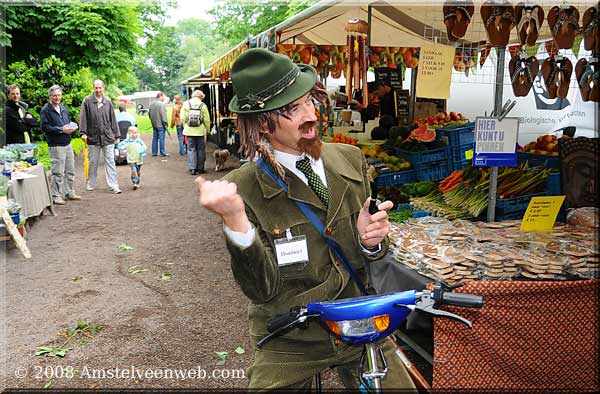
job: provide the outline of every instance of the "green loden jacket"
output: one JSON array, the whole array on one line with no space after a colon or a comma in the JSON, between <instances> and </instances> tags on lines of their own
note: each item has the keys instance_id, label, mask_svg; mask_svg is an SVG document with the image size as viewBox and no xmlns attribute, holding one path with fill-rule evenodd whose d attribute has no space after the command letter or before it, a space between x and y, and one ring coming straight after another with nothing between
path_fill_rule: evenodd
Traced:
<instances>
[{"instance_id":1,"label":"green loden jacket","mask_svg":"<svg viewBox=\"0 0 600 394\"><path fill-rule=\"evenodd\" d=\"M359 212L370 193L370 187L367 177L367 164L359 149L349 145L323 143L322 155L330 196L328 209L318 198L297 176L286 170L289 189L287 193L254 163L249 163L227 175L224 179L236 183L245 204L248 217L256 229L256 236L252 246L242 250L226 238L234 277L244 293L250 299L249 314L250 335L254 343L267 334L266 323L274 315L287 312L292 307L312 302L352 297L361 295L357 287L319 234L293 201L298 200L307 203L331 231L328 236L334 239L342 248L346 256L366 285L367 279L364 266L367 261L379 259L388 252L387 239L378 255L367 257L360 248L356 223ZM250 388L273 388L285 386L308 379L322 369L356 359L360 354L360 347L351 348L344 344L335 344L334 337L315 321L306 329L295 329L269 342L261 349L255 349L255 363L249 370ZM286 229L290 229L292 236L307 236L309 263L301 270L279 270L274 252L274 239L286 237Z\"/></svg>"}]
</instances>

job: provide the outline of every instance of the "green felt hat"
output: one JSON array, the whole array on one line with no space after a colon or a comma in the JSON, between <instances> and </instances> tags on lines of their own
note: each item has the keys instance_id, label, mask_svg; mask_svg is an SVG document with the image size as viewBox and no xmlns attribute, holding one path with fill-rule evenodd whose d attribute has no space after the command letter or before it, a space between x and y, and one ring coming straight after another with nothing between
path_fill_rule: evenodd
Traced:
<instances>
[{"instance_id":1,"label":"green felt hat","mask_svg":"<svg viewBox=\"0 0 600 394\"><path fill-rule=\"evenodd\" d=\"M298 99L306 94L314 87L317 76L316 71L313 67L301 64L295 64L285 55L277 54L261 48L254 48L246 51L237 58L231 69L231 78L235 95L229 103L230 111L241 114L257 113L271 111L282 107Z\"/></svg>"}]
</instances>

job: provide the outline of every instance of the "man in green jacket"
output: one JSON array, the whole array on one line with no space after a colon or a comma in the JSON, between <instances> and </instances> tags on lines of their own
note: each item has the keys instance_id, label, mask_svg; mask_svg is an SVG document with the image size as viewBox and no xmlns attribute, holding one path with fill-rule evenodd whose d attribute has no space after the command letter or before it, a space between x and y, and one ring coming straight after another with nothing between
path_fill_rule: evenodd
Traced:
<instances>
[{"instance_id":1,"label":"man in green jacket","mask_svg":"<svg viewBox=\"0 0 600 394\"><path fill-rule=\"evenodd\" d=\"M313 302L360 296L360 291L317 231L293 201L302 201L309 205L327 229L325 233L341 246L345 255L364 283L366 279L364 265L385 255L388 249L387 236L390 227L386 211L394 205L389 201L379 204L380 211L372 215L368 211L370 195L366 161L357 147L341 144L322 144L316 130L315 102L328 102L325 89L316 80L316 72L313 67L293 63L287 57L261 49L250 49L242 54L233 65L231 75L235 95L228 108L238 114L238 128L241 138L241 149L246 157L254 157L257 152L279 178L287 184L287 193L255 162L251 162L232 172L221 180L211 181L198 177L196 181L200 194L200 205L222 217L234 278L250 301L249 312L250 335L254 343L269 333L266 326L269 319L296 306ZM319 324L313 323L306 329L294 329L256 349L254 363L248 372L251 389L293 388L302 392L310 390L313 375L334 365L347 388L356 388L361 347L348 345L339 341ZM383 388L415 388L405 369L394 356L387 340L384 349L391 370L383 382ZM284 258L285 244L291 239L295 247L307 253L308 258Z\"/></svg>"}]
</instances>

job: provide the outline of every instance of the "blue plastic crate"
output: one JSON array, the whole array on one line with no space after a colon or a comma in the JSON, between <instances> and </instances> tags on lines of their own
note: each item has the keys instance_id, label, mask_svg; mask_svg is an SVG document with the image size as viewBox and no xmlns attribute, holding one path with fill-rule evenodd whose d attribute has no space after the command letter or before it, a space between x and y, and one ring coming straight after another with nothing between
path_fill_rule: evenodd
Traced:
<instances>
[{"instance_id":1,"label":"blue plastic crate","mask_svg":"<svg viewBox=\"0 0 600 394\"><path fill-rule=\"evenodd\" d=\"M548 176L545 190L548 196L557 196L562 195L561 188L561 177L559 172L555 172L557 173L550 173Z\"/></svg>"},{"instance_id":2,"label":"blue plastic crate","mask_svg":"<svg viewBox=\"0 0 600 394\"><path fill-rule=\"evenodd\" d=\"M396 150L396 155L403 158L407 159L412 164L415 169L422 165L427 165L436 162L442 161L446 161L448 156L448 150L447 146L442 148L433 149L421 151L416 152L403 150L398 148Z\"/></svg>"},{"instance_id":3,"label":"blue plastic crate","mask_svg":"<svg viewBox=\"0 0 600 394\"><path fill-rule=\"evenodd\" d=\"M541 196L547 196L546 192L541 192L539 193L531 194L512 198L500 199L496 199L496 215L503 215L505 216L510 213L516 213L520 212L522 217L526 210L532 197Z\"/></svg>"},{"instance_id":4,"label":"blue plastic crate","mask_svg":"<svg viewBox=\"0 0 600 394\"><path fill-rule=\"evenodd\" d=\"M416 181L416 170L407 170L405 171L394 172L379 174L375 180L377 186L396 185L403 185L401 184L411 183Z\"/></svg>"},{"instance_id":5,"label":"blue plastic crate","mask_svg":"<svg viewBox=\"0 0 600 394\"><path fill-rule=\"evenodd\" d=\"M472 159L466 159L465 152L469 150L473 150L473 143L456 146L450 146L448 149L448 166L451 171L461 169L472 163Z\"/></svg>"},{"instance_id":6,"label":"blue plastic crate","mask_svg":"<svg viewBox=\"0 0 600 394\"><path fill-rule=\"evenodd\" d=\"M447 161L441 161L428 165L422 165L416 168L416 177L418 181L438 181L447 177L450 173Z\"/></svg>"},{"instance_id":7,"label":"blue plastic crate","mask_svg":"<svg viewBox=\"0 0 600 394\"><path fill-rule=\"evenodd\" d=\"M517 157L517 161L519 165L526 161L528 162L528 167L542 167L547 168L560 169L560 160L559 156L544 155L525 152L518 152Z\"/></svg>"},{"instance_id":8,"label":"blue plastic crate","mask_svg":"<svg viewBox=\"0 0 600 394\"><path fill-rule=\"evenodd\" d=\"M450 146L461 146L467 144L473 144L474 140L474 122L458 125L439 128L436 131L436 138L442 141Z\"/></svg>"}]
</instances>

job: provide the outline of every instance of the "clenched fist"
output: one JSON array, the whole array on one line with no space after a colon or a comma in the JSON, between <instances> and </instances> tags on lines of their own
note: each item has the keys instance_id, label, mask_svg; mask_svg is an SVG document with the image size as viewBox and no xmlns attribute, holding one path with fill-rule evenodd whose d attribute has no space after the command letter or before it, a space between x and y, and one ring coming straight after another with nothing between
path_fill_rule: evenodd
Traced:
<instances>
[{"instance_id":1,"label":"clenched fist","mask_svg":"<svg viewBox=\"0 0 600 394\"><path fill-rule=\"evenodd\" d=\"M246 233L250 228L250 223L246 215L244 203L241 197L237 192L237 184L222 180L208 181L202 177L198 177L195 181L200 195L199 200L200 206L209 210L222 217L224 224L233 231Z\"/></svg>"}]
</instances>

